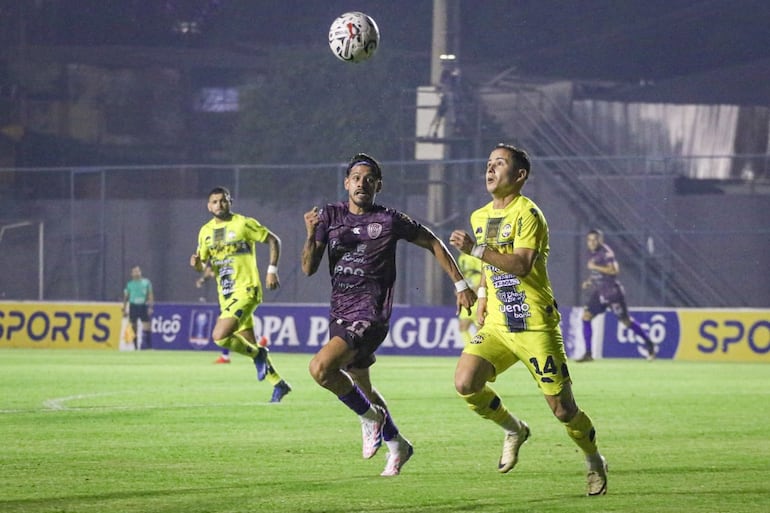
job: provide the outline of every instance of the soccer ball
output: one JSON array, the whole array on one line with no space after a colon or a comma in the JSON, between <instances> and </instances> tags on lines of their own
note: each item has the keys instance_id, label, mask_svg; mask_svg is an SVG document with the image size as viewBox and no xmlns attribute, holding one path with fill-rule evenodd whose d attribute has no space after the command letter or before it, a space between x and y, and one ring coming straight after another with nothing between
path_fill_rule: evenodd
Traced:
<instances>
[{"instance_id":1,"label":"soccer ball","mask_svg":"<svg viewBox=\"0 0 770 513\"><path fill-rule=\"evenodd\" d=\"M329 45L335 56L343 61L357 63L369 59L375 52L379 44L379 30L374 20L369 16L360 12L347 12L336 18L331 25L329 32Z\"/></svg>"}]
</instances>

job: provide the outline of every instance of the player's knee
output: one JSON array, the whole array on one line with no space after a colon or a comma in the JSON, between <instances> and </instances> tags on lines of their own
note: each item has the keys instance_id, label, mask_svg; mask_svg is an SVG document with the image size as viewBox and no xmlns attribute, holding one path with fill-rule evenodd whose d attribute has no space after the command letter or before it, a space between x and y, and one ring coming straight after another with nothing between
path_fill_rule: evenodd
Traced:
<instances>
[{"instance_id":1,"label":"player's knee","mask_svg":"<svg viewBox=\"0 0 770 513\"><path fill-rule=\"evenodd\" d=\"M458 370L455 374L455 388L458 394L463 397L477 393L483 389L483 384L478 384L474 377Z\"/></svg>"},{"instance_id":2,"label":"player's knee","mask_svg":"<svg viewBox=\"0 0 770 513\"><path fill-rule=\"evenodd\" d=\"M312 358L309 364L308 369L311 376L317 383L323 386L328 380L329 376L329 367L323 361L318 358Z\"/></svg>"},{"instance_id":3,"label":"player's knee","mask_svg":"<svg viewBox=\"0 0 770 513\"><path fill-rule=\"evenodd\" d=\"M557 409L553 411L554 416L562 423L567 423L575 417L575 412L570 412L564 409Z\"/></svg>"},{"instance_id":4,"label":"player's knee","mask_svg":"<svg viewBox=\"0 0 770 513\"><path fill-rule=\"evenodd\" d=\"M563 398L556 401L551 404L552 413L561 423L568 423L576 416L579 411L574 399Z\"/></svg>"},{"instance_id":5,"label":"player's knee","mask_svg":"<svg viewBox=\"0 0 770 513\"><path fill-rule=\"evenodd\" d=\"M591 321L593 317L593 315L588 311L584 311L582 316L582 320L585 321Z\"/></svg>"},{"instance_id":6,"label":"player's knee","mask_svg":"<svg viewBox=\"0 0 770 513\"><path fill-rule=\"evenodd\" d=\"M219 340L220 341L228 339L230 335L229 330L223 328L223 327L215 325L215 326L212 332L212 338L215 342Z\"/></svg>"}]
</instances>

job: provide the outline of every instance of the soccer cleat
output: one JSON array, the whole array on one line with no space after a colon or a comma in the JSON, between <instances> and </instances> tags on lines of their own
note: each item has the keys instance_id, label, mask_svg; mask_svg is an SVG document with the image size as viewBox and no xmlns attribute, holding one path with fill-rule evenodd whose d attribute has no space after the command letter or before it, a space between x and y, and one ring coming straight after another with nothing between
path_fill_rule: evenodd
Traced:
<instances>
[{"instance_id":1,"label":"soccer cleat","mask_svg":"<svg viewBox=\"0 0 770 513\"><path fill-rule=\"evenodd\" d=\"M581 358L574 360L577 362L590 362L594 361L594 360L591 353L587 352Z\"/></svg>"},{"instance_id":2,"label":"soccer cleat","mask_svg":"<svg viewBox=\"0 0 770 513\"><path fill-rule=\"evenodd\" d=\"M254 359L254 363L257 371L257 379L260 381L264 380L268 371L267 350L261 347L257 350L257 354Z\"/></svg>"},{"instance_id":3,"label":"soccer cleat","mask_svg":"<svg viewBox=\"0 0 770 513\"><path fill-rule=\"evenodd\" d=\"M399 441L399 447L396 453L389 452L385 468L380 475L384 477L396 476L400 474L401 467L406 464L413 454L414 452L413 446L407 440L400 436Z\"/></svg>"},{"instance_id":4,"label":"soccer cleat","mask_svg":"<svg viewBox=\"0 0 770 513\"><path fill-rule=\"evenodd\" d=\"M381 446L383 441L382 434L382 430L385 419L385 412L380 406L372 405L372 408L377 412L378 416L377 420L372 420L361 418L363 445L362 453L364 459L370 459L375 455Z\"/></svg>"},{"instance_id":5,"label":"soccer cleat","mask_svg":"<svg viewBox=\"0 0 770 513\"><path fill-rule=\"evenodd\" d=\"M607 481L608 465L604 457L600 455L601 463L600 468L595 470L589 470L587 474L587 495L590 496L603 495L607 493Z\"/></svg>"},{"instance_id":6,"label":"soccer cleat","mask_svg":"<svg viewBox=\"0 0 770 513\"><path fill-rule=\"evenodd\" d=\"M650 342L649 344L645 344L647 353L645 358L649 361L651 361L655 360L656 356L656 348L654 344L655 343Z\"/></svg>"},{"instance_id":7,"label":"soccer cleat","mask_svg":"<svg viewBox=\"0 0 770 513\"><path fill-rule=\"evenodd\" d=\"M230 358L223 355L221 355L213 362L216 364L229 364L230 362Z\"/></svg>"},{"instance_id":8,"label":"soccer cleat","mask_svg":"<svg viewBox=\"0 0 770 513\"><path fill-rule=\"evenodd\" d=\"M506 433L504 441L502 453L498 465L498 471L505 474L514 468L518 460L518 453L522 444L527 441L530 436L530 430L527 424L522 421L522 430L518 433Z\"/></svg>"},{"instance_id":9,"label":"soccer cleat","mask_svg":"<svg viewBox=\"0 0 770 513\"><path fill-rule=\"evenodd\" d=\"M283 380L282 380L274 386L272 397L270 401L272 403L279 403L285 395L292 391L291 386Z\"/></svg>"}]
</instances>

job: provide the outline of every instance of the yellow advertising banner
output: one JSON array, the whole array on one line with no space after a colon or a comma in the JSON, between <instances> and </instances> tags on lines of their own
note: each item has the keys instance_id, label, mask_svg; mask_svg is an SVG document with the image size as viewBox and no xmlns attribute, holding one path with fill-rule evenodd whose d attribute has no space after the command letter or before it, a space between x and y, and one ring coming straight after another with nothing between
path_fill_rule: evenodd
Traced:
<instances>
[{"instance_id":1,"label":"yellow advertising banner","mask_svg":"<svg viewBox=\"0 0 770 513\"><path fill-rule=\"evenodd\" d=\"M55 348L110 349L117 350L119 345L122 315L120 303L0 302L0 348Z\"/></svg>"},{"instance_id":2,"label":"yellow advertising banner","mask_svg":"<svg viewBox=\"0 0 770 513\"><path fill-rule=\"evenodd\" d=\"M718 361L770 362L770 310L734 309L736 310L680 309L678 313L680 320L680 338L675 358L683 360Z\"/></svg>"}]
</instances>

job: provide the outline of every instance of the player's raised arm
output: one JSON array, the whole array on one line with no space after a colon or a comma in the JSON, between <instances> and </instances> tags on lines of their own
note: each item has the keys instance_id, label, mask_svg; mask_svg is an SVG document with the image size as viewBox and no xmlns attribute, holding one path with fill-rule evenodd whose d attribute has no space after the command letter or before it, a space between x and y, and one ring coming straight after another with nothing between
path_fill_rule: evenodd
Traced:
<instances>
[{"instance_id":1,"label":"player's raised arm","mask_svg":"<svg viewBox=\"0 0 770 513\"><path fill-rule=\"evenodd\" d=\"M301 262L302 271L305 275L310 276L316 272L322 258L325 247L325 244L315 240L315 234L316 228L320 222L319 210L318 207L313 207L311 211L304 213L304 220L307 232L307 236L303 246Z\"/></svg>"},{"instance_id":2,"label":"player's raised arm","mask_svg":"<svg viewBox=\"0 0 770 513\"><path fill-rule=\"evenodd\" d=\"M411 242L430 251L434 256L441 267L451 278L454 283L455 287L457 303L457 315L462 309L466 309L470 315L471 309L477 298L474 291L470 288L454 258L444 243L427 227L421 226L417 237Z\"/></svg>"}]
</instances>

